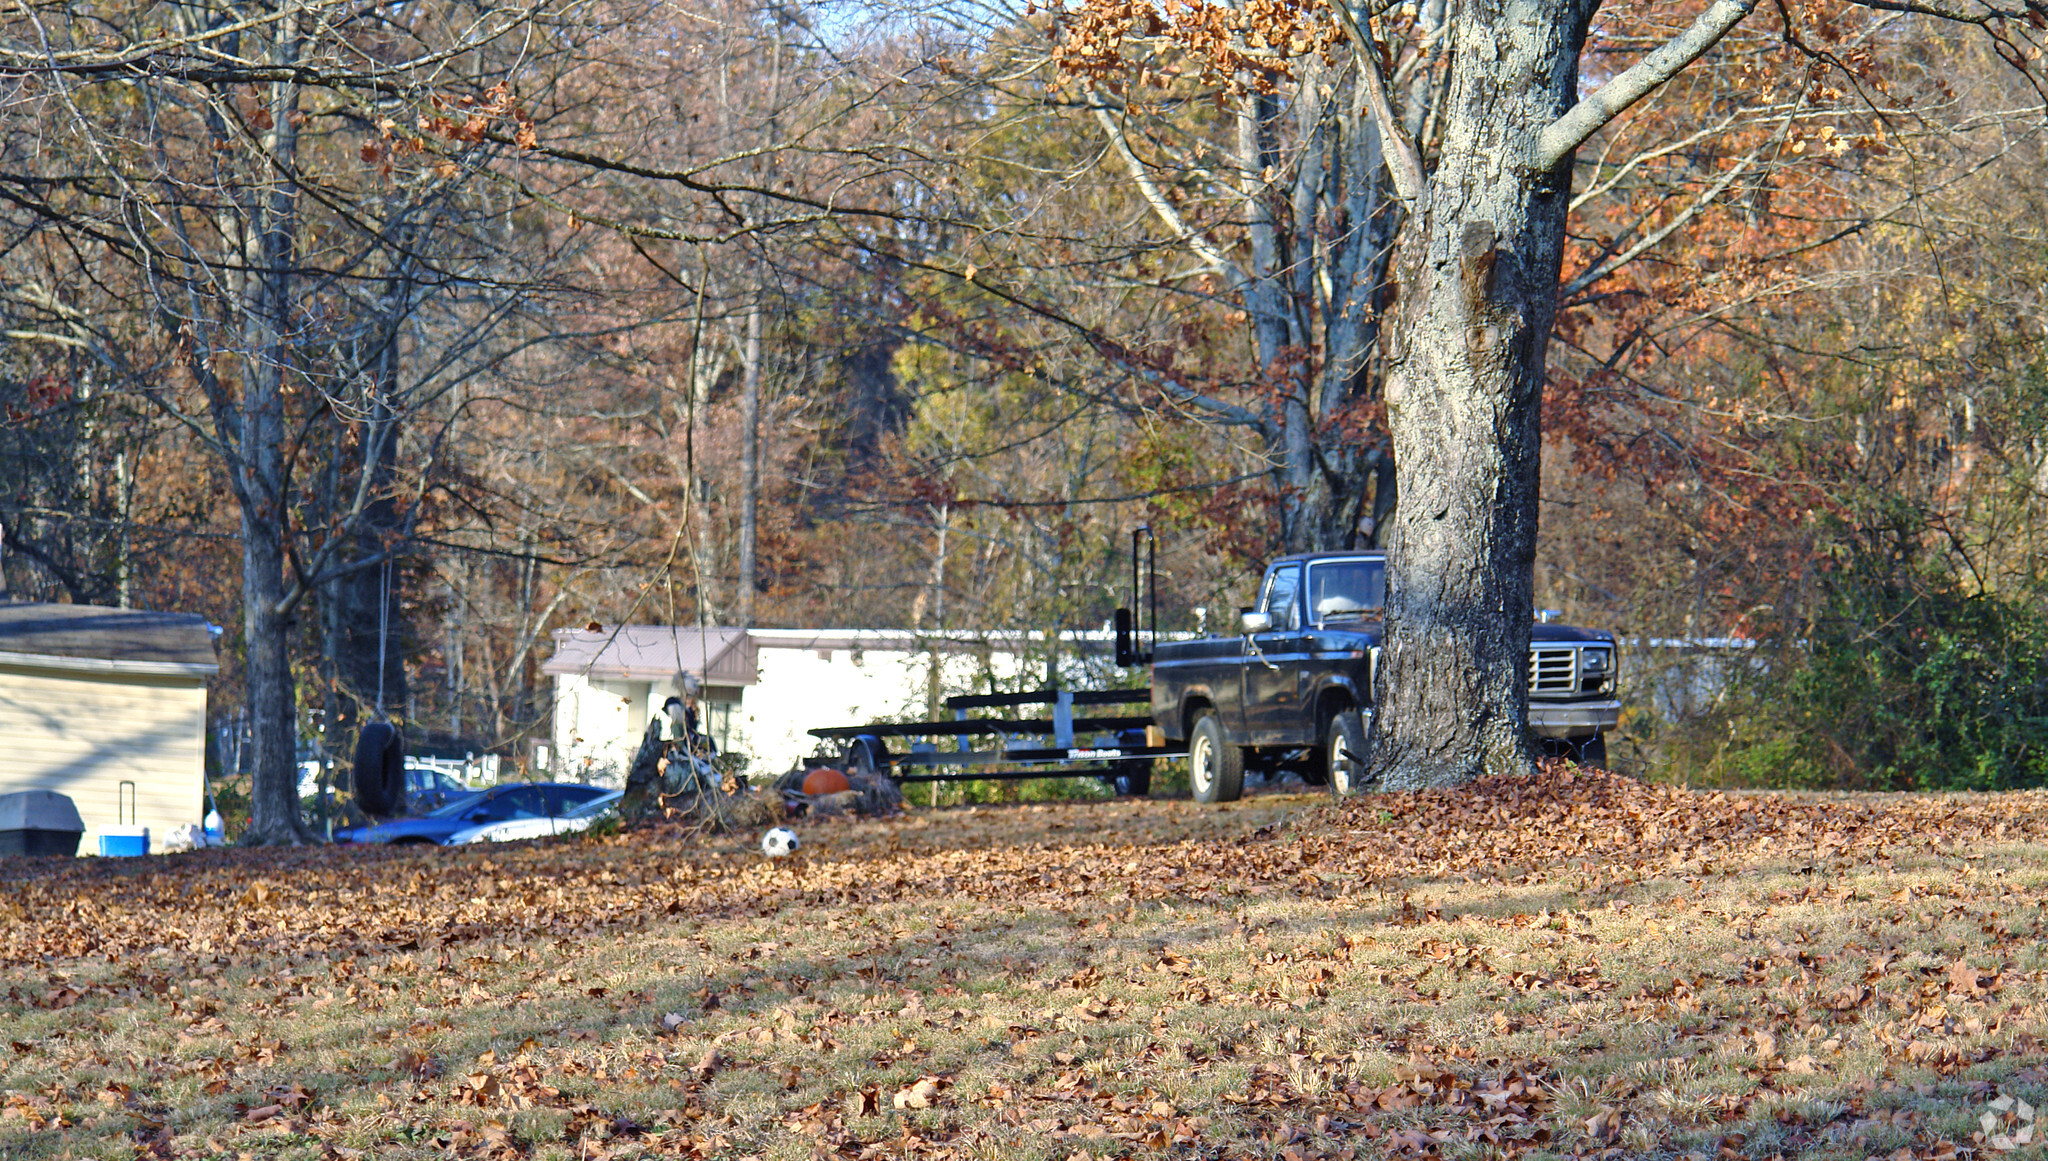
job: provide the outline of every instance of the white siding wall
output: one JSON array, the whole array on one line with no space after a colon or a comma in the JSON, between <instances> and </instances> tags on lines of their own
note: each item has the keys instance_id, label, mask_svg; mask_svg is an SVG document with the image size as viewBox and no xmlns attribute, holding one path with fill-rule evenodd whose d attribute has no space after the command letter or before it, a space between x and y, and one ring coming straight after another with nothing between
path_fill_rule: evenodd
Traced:
<instances>
[{"instance_id":1,"label":"white siding wall","mask_svg":"<svg viewBox=\"0 0 2048 1161\"><path fill-rule=\"evenodd\" d=\"M80 852L97 854L99 827L117 824L123 780L135 784L135 822L150 828L152 849L157 849L172 827L201 821L204 814L204 754L206 691L195 679L8 669L0 670L0 793L41 789L65 794L74 800L87 828Z\"/></svg>"},{"instance_id":2,"label":"white siding wall","mask_svg":"<svg viewBox=\"0 0 2048 1161\"><path fill-rule=\"evenodd\" d=\"M818 740L807 733L810 728L857 725L886 719L927 720L930 652L789 648L762 643L758 655L759 683L744 690L739 715L752 776L771 776L787 770L816 749ZM978 687L983 662L971 653L940 653L945 694ZM1019 661L1012 653L995 652L987 664L999 680L1008 681L1016 676ZM941 706L939 718L951 716Z\"/></svg>"},{"instance_id":3,"label":"white siding wall","mask_svg":"<svg viewBox=\"0 0 2048 1161\"><path fill-rule=\"evenodd\" d=\"M650 718L668 698L680 692L673 681L633 681L587 677L577 674L556 675L555 748L551 776L574 781L588 781L621 786ZM700 691L701 725L725 748L745 752L743 724L739 722L741 693L740 687L706 685Z\"/></svg>"},{"instance_id":4,"label":"white siding wall","mask_svg":"<svg viewBox=\"0 0 2048 1161\"><path fill-rule=\"evenodd\" d=\"M595 781L621 786L646 720L646 682L607 681L571 674L557 676L555 777L576 781Z\"/></svg>"}]
</instances>

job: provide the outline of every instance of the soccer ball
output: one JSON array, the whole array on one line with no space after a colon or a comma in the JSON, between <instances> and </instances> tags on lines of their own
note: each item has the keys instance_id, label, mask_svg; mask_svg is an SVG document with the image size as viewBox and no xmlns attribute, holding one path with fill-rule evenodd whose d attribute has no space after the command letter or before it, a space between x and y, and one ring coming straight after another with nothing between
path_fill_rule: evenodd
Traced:
<instances>
[{"instance_id":1,"label":"soccer ball","mask_svg":"<svg viewBox=\"0 0 2048 1161\"><path fill-rule=\"evenodd\" d=\"M764 854L771 858L780 858L794 853L800 847L800 837L792 830L785 827L775 827L766 832L761 841L761 848Z\"/></svg>"}]
</instances>

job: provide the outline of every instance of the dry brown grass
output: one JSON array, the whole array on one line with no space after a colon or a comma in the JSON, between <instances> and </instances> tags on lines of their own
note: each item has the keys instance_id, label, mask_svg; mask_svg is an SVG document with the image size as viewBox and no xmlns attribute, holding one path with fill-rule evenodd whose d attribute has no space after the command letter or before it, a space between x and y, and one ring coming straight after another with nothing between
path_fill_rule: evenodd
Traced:
<instances>
[{"instance_id":1,"label":"dry brown grass","mask_svg":"<svg viewBox=\"0 0 2048 1161\"><path fill-rule=\"evenodd\" d=\"M491 850L208 852L131 862L0 863L0 1156L594 1156L1067 1158L1121 1156L1302 1158L1353 1155L1871 1156L1990 1152L1977 1120L1999 1096L2048 1097L2041 914L2048 794L1928 798L1707 795L1555 772L1534 782L1334 804L1306 796L1263 796L1221 808L1162 801L959 809L809 826L798 859L763 861L745 837L649 833Z\"/></svg>"}]
</instances>

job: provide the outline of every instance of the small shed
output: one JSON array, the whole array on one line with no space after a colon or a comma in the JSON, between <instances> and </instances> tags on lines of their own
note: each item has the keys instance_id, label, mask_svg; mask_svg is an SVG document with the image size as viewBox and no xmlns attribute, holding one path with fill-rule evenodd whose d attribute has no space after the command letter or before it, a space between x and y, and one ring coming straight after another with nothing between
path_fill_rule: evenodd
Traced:
<instances>
[{"instance_id":1,"label":"small shed","mask_svg":"<svg viewBox=\"0 0 2048 1161\"><path fill-rule=\"evenodd\" d=\"M154 843L177 825L200 822L204 814L207 681L218 672L212 630L200 616L80 605L0 600L0 766L0 794L37 790L52 791L72 798L87 830L80 851L97 852L99 829L129 823L149 827Z\"/></svg>"}]
</instances>

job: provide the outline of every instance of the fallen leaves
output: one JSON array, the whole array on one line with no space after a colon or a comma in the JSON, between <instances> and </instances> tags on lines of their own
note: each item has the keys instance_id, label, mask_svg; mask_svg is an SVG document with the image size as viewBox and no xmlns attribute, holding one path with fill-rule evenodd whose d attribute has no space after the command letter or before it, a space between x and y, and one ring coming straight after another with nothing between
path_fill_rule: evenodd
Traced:
<instances>
[{"instance_id":1,"label":"fallen leaves","mask_svg":"<svg viewBox=\"0 0 2048 1161\"><path fill-rule=\"evenodd\" d=\"M1008 1155L1023 1141L1046 1156L1568 1154L1752 1155L1751 1136L1783 1150L1879 1156L1968 1136L1994 1092L1963 1100L1951 1090L2019 1074L2041 1058L2048 975L2037 949L2043 880L2025 861L1982 856L1984 833L2048 834L2048 796L1834 798L1696 793L1598 774L1557 772L1469 789L1341 802L1255 798L1221 810L1165 801L947 812L835 825L804 872L657 830L527 851L208 851L116 868L86 860L24 875L0 862L0 911L49 918L0 928L0 1015L15 1031L0 1098L0 1154L27 1134L134 1135L144 1156L233 1154L232 1138L316 1137L329 1157L433 1147L458 1157L789 1154L852 1159ZM1929 1095L1869 1078L1888 1074L1951 1087ZM1793 1115L1818 1093L1834 1103L1836 1120ZM43 1077L69 1069L92 1079L44 1089Z\"/></svg>"},{"instance_id":2,"label":"fallen leaves","mask_svg":"<svg viewBox=\"0 0 2048 1161\"><path fill-rule=\"evenodd\" d=\"M947 1078L935 1076L923 1076L910 1085L896 1092L891 1100L895 1109L930 1109L939 1102L941 1091L951 1083Z\"/></svg>"},{"instance_id":3,"label":"fallen leaves","mask_svg":"<svg viewBox=\"0 0 2048 1161\"><path fill-rule=\"evenodd\" d=\"M2002 983L1999 974L1982 972L1967 959L1959 958L1948 966L1946 973L1947 987L1950 994L1972 998L1985 996L1997 991Z\"/></svg>"}]
</instances>

